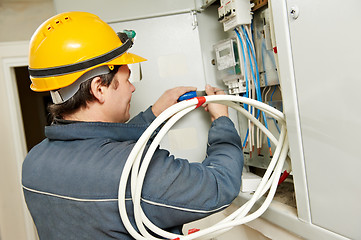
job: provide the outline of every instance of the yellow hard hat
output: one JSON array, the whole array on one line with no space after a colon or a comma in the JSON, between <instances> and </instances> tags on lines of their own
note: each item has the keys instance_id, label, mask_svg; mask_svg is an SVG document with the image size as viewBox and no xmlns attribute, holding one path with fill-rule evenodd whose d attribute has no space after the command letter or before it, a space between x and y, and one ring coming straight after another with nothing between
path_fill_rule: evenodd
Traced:
<instances>
[{"instance_id":1,"label":"yellow hard hat","mask_svg":"<svg viewBox=\"0 0 361 240\"><path fill-rule=\"evenodd\" d=\"M29 70L30 78L32 82L31 89L38 92L54 90L69 86L85 73L101 66L109 66L131 64L146 61L146 59L131 53L127 52L133 43L131 39L123 36L121 37L106 23L97 16L93 14L84 12L69 12L59 14L45 21L35 32L30 40L29 59Z\"/></svg>"}]
</instances>

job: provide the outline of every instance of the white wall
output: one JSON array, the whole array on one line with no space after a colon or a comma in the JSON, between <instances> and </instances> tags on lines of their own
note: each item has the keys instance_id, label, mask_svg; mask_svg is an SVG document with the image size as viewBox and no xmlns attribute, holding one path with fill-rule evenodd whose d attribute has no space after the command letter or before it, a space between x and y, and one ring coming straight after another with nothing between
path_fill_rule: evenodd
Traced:
<instances>
[{"instance_id":1,"label":"white wall","mask_svg":"<svg viewBox=\"0 0 361 240\"><path fill-rule=\"evenodd\" d=\"M36 28L45 20L55 14L54 4L51 0L26 0L21 1L13 0L0 0L0 86L0 110L1 114L0 121L0 153L1 151L0 163L0 239L7 240L13 240L34 239L34 230L28 217L24 204L20 181L20 173L19 169L24 153L21 135L22 131L21 124L22 119L14 104L17 100L17 95L5 87L11 83L10 79L5 79L5 72L9 73L9 67L5 70L4 65L12 59L19 59L22 64L27 65L28 42Z\"/></svg>"},{"instance_id":2,"label":"white wall","mask_svg":"<svg viewBox=\"0 0 361 240\"><path fill-rule=\"evenodd\" d=\"M55 14L54 4L52 0L0 0L0 42L30 40L33 33L36 29L42 22L50 17Z\"/></svg>"}]
</instances>

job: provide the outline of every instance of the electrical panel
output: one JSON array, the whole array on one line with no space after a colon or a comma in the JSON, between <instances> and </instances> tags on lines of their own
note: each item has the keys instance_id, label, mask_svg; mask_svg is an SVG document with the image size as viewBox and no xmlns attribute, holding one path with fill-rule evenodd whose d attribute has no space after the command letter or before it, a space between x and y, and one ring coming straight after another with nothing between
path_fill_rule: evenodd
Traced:
<instances>
[{"instance_id":1,"label":"electrical panel","mask_svg":"<svg viewBox=\"0 0 361 240\"><path fill-rule=\"evenodd\" d=\"M254 31L253 29L254 35L255 47L257 51L257 58L259 63L260 79L260 83L261 87L277 85L279 84L277 69L277 63L276 59L277 49L274 39L271 34L271 21L269 12L269 8L262 8L257 11L254 15L253 25Z\"/></svg>"},{"instance_id":2,"label":"electrical panel","mask_svg":"<svg viewBox=\"0 0 361 240\"><path fill-rule=\"evenodd\" d=\"M224 28L230 35L230 37L215 44L214 49L216 58L217 72L217 78L223 81L228 88L230 94L240 95L266 103L282 111L283 109L277 69L277 62L275 41L272 38L271 21L268 6L257 6L257 11L251 11L251 7L256 5L249 1L237 0L221 1L221 5L218 9L218 21L223 24ZM243 147L245 155L245 162L247 167L254 167L262 169L266 169L272 157L275 148L268 138L256 127L245 118L239 117L241 136L244 136L243 143ZM280 131L280 127L275 119L271 116L267 116L259 111L249 106L243 105L247 110L257 118L277 137Z\"/></svg>"}]
</instances>

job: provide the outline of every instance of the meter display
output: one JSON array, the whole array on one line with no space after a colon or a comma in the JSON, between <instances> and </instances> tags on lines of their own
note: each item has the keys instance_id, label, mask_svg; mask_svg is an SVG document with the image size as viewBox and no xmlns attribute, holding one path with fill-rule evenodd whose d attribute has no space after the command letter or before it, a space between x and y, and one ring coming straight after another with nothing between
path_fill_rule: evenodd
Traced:
<instances>
[{"instance_id":1,"label":"meter display","mask_svg":"<svg viewBox=\"0 0 361 240\"><path fill-rule=\"evenodd\" d=\"M230 67L234 67L236 64L236 58L234 50L234 41L233 39L229 39L216 44L214 47L216 55L217 65L218 70L223 70Z\"/></svg>"}]
</instances>

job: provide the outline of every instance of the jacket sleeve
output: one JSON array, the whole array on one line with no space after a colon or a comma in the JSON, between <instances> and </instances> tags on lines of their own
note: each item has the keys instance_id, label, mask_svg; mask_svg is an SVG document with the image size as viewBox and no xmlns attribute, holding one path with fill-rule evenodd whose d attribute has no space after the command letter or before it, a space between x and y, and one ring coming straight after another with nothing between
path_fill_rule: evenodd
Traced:
<instances>
[{"instance_id":1,"label":"jacket sleeve","mask_svg":"<svg viewBox=\"0 0 361 240\"><path fill-rule=\"evenodd\" d=\"M243 154L241 146L241 140L231 120L226 117L220 117L213 122L209 132L207 152L207 156L202 163L189 163L188 160L175 158L170 155L168 151L158 149L155 153L149 167L144 184L142 195L142 206L145 213L156 225L163 228L167 228L179 225L202 218L223 209L229 205L239 193L241 182L241 177L243 165Z\"/></svg>"}]
</instances>

